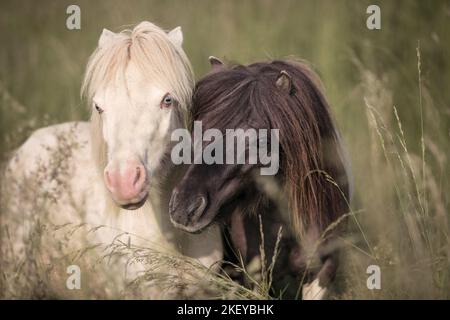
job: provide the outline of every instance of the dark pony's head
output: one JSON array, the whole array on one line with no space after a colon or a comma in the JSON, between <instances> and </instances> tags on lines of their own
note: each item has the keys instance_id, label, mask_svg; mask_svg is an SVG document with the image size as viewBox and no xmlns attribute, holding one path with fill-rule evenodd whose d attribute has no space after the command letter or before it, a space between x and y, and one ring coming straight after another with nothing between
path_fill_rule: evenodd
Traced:
<instances>
[{"instance_id":1,"label":"dark pony's head","mask_svg":"<svg viewBox=\"0 0 450 320\"><path fill-rule=\"evenodd\" d=\"M287 223L291 225L295 234L300 236L312 226L321 232L348 209L346 200L349 196L348 179L338 134L333 123L328 104L323 96L318 79L305 64L293 61L278 61L254 63L248 66L240 65L226 68L217 60L212 60L213 71L198 82L193 97L192 120L202 121L203 130L216 127L226 136L226 129L248 128L263 129L279 129L279 170L274 179L285 197L290 219ZM258 184L254 176L259 174L259 164L247 164L192 164L172 195L170 206L171 219L176 226L190 232L197 232L206 227L218 217L225 218L238 206L244 203L256 213L259 207L268 197Z\"/></svg>"}]
</instances>

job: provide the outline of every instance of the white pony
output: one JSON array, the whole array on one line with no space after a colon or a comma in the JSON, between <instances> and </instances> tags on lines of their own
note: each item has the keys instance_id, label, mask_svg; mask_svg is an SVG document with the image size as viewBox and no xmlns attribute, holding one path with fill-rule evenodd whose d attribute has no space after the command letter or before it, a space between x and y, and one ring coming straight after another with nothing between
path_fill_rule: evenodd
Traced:
<instances>
[{"instance_id":1,"label":"white pony","mask_svg":"<svg viewBox=\"0 0 450 320\"><path fill-rule=\"evenodd\" d=\"M158 259L157 255L146 254L145 247L170 254L181 254L195 259L208 268L222 259L222 244L219 227L214 227L204 233L196 235L187 234L174 228L169 220L168 201L179 170L170 161L171 140L170 135L173 130L184 126L185 116L190 104L194 81L190 64L182 48L183 35L179 27L167 33L152 23L142 22L133 29L115 33L104 29L96 49L89 60L82 89L92 107L91 123L66 123L37 130L17 151L7 167L3 187L3 204L9 208L2 214L1 263L5 280L2 287L12 286L18 274L26 277L33 269L36 263L51 267L48 273L55 278L58 295L71 297L75 295L65 287L77 286L76 280L71 285L64 265L62 272L53 267L55 255L77 265L78 260L82 266L80 270L89 280L81 280L81 293L74 297L85 297L86 291L99 292L96 296L106 298L123 296L125 286L136 279L142 270L176 274L178 266L172 259L173 270L148 259ZM167 297L161 288L147 291L143 298L158 298ZM97 258L107 256L109 264L103 259L83 261L87 251L94 251ZM18 295L35 296L33 288ZM133 253L131 258L125 254L127 249ZM47 239L42 241L37 235L45 235Z\"/></svg>"}]
</instances>

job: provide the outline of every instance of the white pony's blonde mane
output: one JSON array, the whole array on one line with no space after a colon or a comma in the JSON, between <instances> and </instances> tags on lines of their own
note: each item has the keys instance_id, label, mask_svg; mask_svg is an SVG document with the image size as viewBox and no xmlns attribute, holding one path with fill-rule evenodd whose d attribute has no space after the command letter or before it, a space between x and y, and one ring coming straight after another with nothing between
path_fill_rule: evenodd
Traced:
<instances>
[{"instance_id":1,"label":"white pony's blonde mane","mask_svg":"<svg viewBox=\"0 0 450 320\"><path fill-rule=\"evenodd\" d=\"M88 99L90 106L95 92L111 85L117 84L127 86L125 75L126 69L130 61L136 64L144 75L153 83L164 85L164 87L171 88L171 93L179 103L179 108L186 120L187 111L190 107L194 82L194 77L191 65L182 48L172 43L168 35L164 30L149 22L141 22L132 30L128 29L113 35L112 39L106 43L98 46L89 59L81 89L81 94ZM97 112L91 112L91 138L93 157L98 167L100 173L102 173L107 164L107 151L106 144L102 136L102 121Z\"/></svg>"},{"instance_id":2,"label":"white pony's blonde mane","mask_svg":"<svg viewBox=\"0 0 450 320\"><path fill-rule=\"evenodd\" d=\"M91 56L87 65L86 71L82 86L82 94L91 100L95 92L115 82L124 80L125 71L129 61L133 61L152 82L163 84L167 87L172 89L171 95L180 103L180 107L186 110L190 106L192 92L194 84L194 78L192 68L188 59L182 48L172 43L167 33L157 26L149 22L142 22L132 30L128 29L114 35L113 39L104 45L97 48Z\"/></svg>"}]
</instances>

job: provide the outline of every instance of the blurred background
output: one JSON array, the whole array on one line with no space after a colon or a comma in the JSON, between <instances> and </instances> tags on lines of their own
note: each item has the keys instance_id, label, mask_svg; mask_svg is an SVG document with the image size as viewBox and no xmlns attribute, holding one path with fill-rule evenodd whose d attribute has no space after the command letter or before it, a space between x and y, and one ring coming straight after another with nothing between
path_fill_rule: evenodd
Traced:
<instances>
[{"instance_id":1,"label":"blurred background","mask_svg":"<svg viewBox=\"0 0 450 320\"><path fill-rule=\"evenodd\" d=\"M450 116L450 1L370 1L330 0L291 1L287 0L227 1L174 0L162 1L0 1L0 160L6 160L12 150L20 145L33 130L46 125L67 121L88 120L88 108L82 103L79 93L84 68L103 28L119 31L146 19L168 30L180 25L184 33L184 48L193 65L197 79L209 71L209 55L245 64L255 61L293 56L308 60L319 74L351 158L355 185L350 235L345 240L348 245L344 259L337 298L450 298L449 182ZM366 286L366 267L371 264L380 265L383 272L382 290L368 290ZM66 7L76 3L81 9L81 30L67 30L66 25ZM367 6L377 4L381 9L381 30L370 30L366 28Z\"/></svg>"}]
</instances>

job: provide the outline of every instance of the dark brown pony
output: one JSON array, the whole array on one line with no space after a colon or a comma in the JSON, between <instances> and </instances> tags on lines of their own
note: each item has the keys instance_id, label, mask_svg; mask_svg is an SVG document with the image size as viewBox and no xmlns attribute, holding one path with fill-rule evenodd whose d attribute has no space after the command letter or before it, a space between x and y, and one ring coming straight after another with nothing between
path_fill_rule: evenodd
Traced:
<instances>
[{"instance_id":1,"label":"dark brown pony","mask_svg":"<svg viewBox=\"0 0 450 320\"><path fill-rule=\"evenodd\" d=\"M225 129L249 128L262 129L279 129L280 169L273 179L258 177L260 165L240 164L192 164L172 194L170 209L171 218L175 225L191 232L198 232L214 221L223 221L231 241L233 252L241 256L248 265L255 257L260 258L260 216L264 234L264 250L269 262L274 251L279 228L283 227L279 253L273 274L274 294L296 292L302 278L303 285L317 279L322 289L335 277L337 265L337 251L336 238L343 228L342 217L349 210L347 201L350 195L348 174L339 137L331 115L329 106L323 94L317 77L305 64L294 61L277 61L256 63L246 66L238 65L227 68L216 58L209 58L214 70L198 82L193 97L192 120L202 121L203 129L217 128L225 135Z\"/></svg>"}]
</instances>

